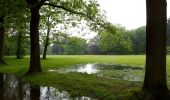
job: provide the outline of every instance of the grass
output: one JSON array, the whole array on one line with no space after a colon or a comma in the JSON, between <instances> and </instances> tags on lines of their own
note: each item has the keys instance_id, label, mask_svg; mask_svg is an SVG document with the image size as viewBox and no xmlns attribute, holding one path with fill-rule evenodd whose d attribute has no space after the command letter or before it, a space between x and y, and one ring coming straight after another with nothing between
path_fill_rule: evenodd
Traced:
<instances>
[{"instance_id":1,"label":"grass","mask_svg":"<svg viewBox=\"0 0 170 100\"><path fill-rule=\"evenodd\" d=\"M95 75L90 75L83 73L76 73L72 72L72 73L63 74L55 72L48 72L49 69L56 69L65 67L69 67L76 64L95 63L123 64L137 66L144 66L145 62L145 56L143 55L123 55L119 56L113 55L83 55L58 55L56 56L46 56L49 58L46 60L41 60L43 72L42 73L38 73L33 75L25 76L26 71L28 70L29 62L29 57L25 57L24 59L15 59L15 57L5 57L5 61L6 61L8 65L4 66L0 66L0 72L6 73L10 73L15 74L25 80L31 82L35 84L47 86L52 86L62 91L64 91L63 90L68 92L73 96L81 96L85 95L91 97L101 99L112 99L120 97L122 97L127 98L125 97L133 94L129 91L140 90L141 84L143 83L134 83L136 84L127 81L119 80L114 80L98 77ZM167 62L167 66L168 78L169 80L170 74L169 75L170 69L170 62ZM167 61L169 61L170 60L170 56L167 56Z\"/></svg>"}]
</instances>

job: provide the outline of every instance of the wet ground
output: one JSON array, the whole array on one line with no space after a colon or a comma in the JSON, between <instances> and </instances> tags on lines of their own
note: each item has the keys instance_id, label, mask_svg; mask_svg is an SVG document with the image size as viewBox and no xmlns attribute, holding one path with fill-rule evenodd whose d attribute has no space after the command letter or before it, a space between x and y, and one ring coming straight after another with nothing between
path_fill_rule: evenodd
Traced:
<instances>
[{"instance_id":1,"label":"wet ground","mask_svg":"<svg viewBox=\"0 0 170 100\"><path fill-rule=\"evenodd\" d=\"M53 87L40 86L34 85L30 83L27 83L19 79L14 75L8 74L4 74L0 73L0 100L95 100L88 97L82 96L84 97L80 97L72 98L68 92L64 91L60 91L57 89ZM103 77L111 79L122 80L126 80L134 82L135 81L143 81L144 72L144 68L140 66L132 66L122 65L104 64L80 64L67 68L55 69L51 69L48 71L53 72L57 72L65 74L70 72L83 73L96 75L99 77Z\"/></svg>"},{"instance_id":2,"label":"wet ground","mask_svg":"<svg viewBox=\"0 0 170 100\"><path fill-rule=\"evenodd\" d=\"M42 86L32 85L34 84L24 82L18 79L17 78L15 75L8 74L4 74L0 73L0 100L94 100L88 97L79 97L73 98L65 91L61 91L63 92L58 91L58 89L51 87Z\"/></svg>"},{"instance_id":3,"label":"wet ground","mask_svg":"<svg viewBox=\"0 0 170 100\"><path fill-rule=\"evenodd\" d=\"M76 65L68 68L55 69L51 69L48 71L52 72L67 73L72 72L85 73L90 74L94 74L100 77L103 77L113 79L125 80L132 81L143 81L144 72L144 68L141 66L134 66L122 65L104 64L78 64L80 65Z\"/></svg>"}]
</instances>

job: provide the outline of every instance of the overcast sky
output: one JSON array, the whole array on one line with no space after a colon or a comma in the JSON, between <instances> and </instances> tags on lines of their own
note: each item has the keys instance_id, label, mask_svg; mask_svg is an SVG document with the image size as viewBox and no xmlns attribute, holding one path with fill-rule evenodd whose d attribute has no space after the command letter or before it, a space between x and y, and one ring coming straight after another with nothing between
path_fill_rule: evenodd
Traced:
<instances>
[{"instance_id":1,"label":"overcast sky","mask_svg":"<svg viewBox=\"0 0 170 100\"><path fill-rule=\"evenodd\" d=\"M119 24L127 28L128 29L134 29L139 27L142 26L146 25L146 3L145 1L147 0L98 0L99 3L102 9L106 11L106 16L107 16L109 21L114 24ZM167 12L169 17L170 15L170 0L167 0L167 4L169 5L167 8L168 12Z\"/></svg>"}]
</instances>

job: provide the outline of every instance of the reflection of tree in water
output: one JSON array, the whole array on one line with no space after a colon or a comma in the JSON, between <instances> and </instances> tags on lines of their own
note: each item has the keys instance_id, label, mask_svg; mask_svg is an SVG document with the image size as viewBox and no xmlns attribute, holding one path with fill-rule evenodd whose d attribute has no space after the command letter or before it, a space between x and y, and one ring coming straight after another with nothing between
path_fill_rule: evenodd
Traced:
<instances>
[{"instance_id":1,"label":"reflection of tree in water","mask_svg":"<svg viewBox=\"0 0 170 100\"><path fill-rule=\"evenodd\" d=\"M31 84L30 90L30 94L31 100L40 100L40 86L32 86Z\"/></svg>"},{"instance_id":2,"label":"reflection of tree in water","mask_svg":"<svg viewBox=\"0 0 170 100\"><path fill-rule=\"evenodd\" d=\"M23 82L18 80L14 75L12 75L0 74L0 100L31 100L29 99L30 93L29 94L30 88L29 90L30 86L29 84L23 84Z\"/></svg>"},{"instance_id":3,"label":"reflection of tree in water","mask_svg":"<svg viewBox=\"0 0 170 100\"><path fill-rule=\"evenodd\" d=\"M3 78L3 74L0 73L0 99L3 100L4 100L4 85Z\"/></svg>"},{"instance_id":4,"label":"reflection of tree in water","mask_svg":"<svg viewBox=\"0 0 170 100\"><path fill-rule=\"evenodd\" d=\"M64 100L68 100L72 99L68 93L68 92L63 91L63 92L58 91L58 89L51 87L39 86L28 83L23 82L23 81L17 79L15 75L12 75L0 74L0 100ZM87 97L79 97L81 98L77 100L87 100L82 98L86 98L90 99Z\"/></svg>"},{"instance_id":5,"label":"reflection of tree in water","mask_svg":"<svg viewBox=\"0 0 170 100\"><path fill-rule=\"evenodd\" d=\"M19 94L18 81L14 75L4 75L4 96L5 100L19 100Z\"/></svg>"},{"instance_id":6,"label":"reflection of tree in water","mask_svg":"<svg viewBox=\"0 0 170 100\"><path fill-rule=\"evenodd\" d=\"M59 90L52 87L42 87L40 88L41 92L41 100L64 100L62 99L69 100L70 99L70 95L66 92L65 91L61 92L57 91Z\"/></svg>"}]
</instances>

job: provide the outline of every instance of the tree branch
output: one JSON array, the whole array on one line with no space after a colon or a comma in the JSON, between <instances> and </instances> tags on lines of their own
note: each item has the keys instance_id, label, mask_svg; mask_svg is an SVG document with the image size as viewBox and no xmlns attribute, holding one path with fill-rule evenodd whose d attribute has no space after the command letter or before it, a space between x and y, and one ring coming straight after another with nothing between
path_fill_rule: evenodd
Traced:
<instances>
[{"instance_id":1,"label":"tree branch","mask_svg":"<svg viewBox=\"0 0 170 100\"><path fill-rule=\"evenodd\" d=\"M40 7L47 1L49 0L41 0L39 3L39 7Z\"/></svg>"},{"instance_id":2,"label":"tree branch","mask_svg":"<svg viewBox=\"0 0 170 100\"><path fill-rule=\"evenodd\" d=\"M85 17L87 17L91 19L91 17L90 17L85 14L84 13L75 11L69 8L69 9L63 6L59 5L57 5L49 3L44 3L44 5L46 5L59 8L69 12L73 14L81 15Z\"/></svg>"},{"instance_id":3,"label":"tree branch","mask_svg":"<svg viewBox=\"0 0 170 100\"><path fill-rule=\"evenodd\" d=\"M44 5L46 5L59 8L64 10L73 14L79 15L87 18L92 21L97 25L99 25L104 28L108 30L109 30L109 31L114 33L115 31L112 30L112 28L110 28L108 23L101 23L97 18L96 20L88 15L84 13L76 11L72 9L59 5L57 5L49 3L44 3Z\"/></svg>"}]
</instances>

